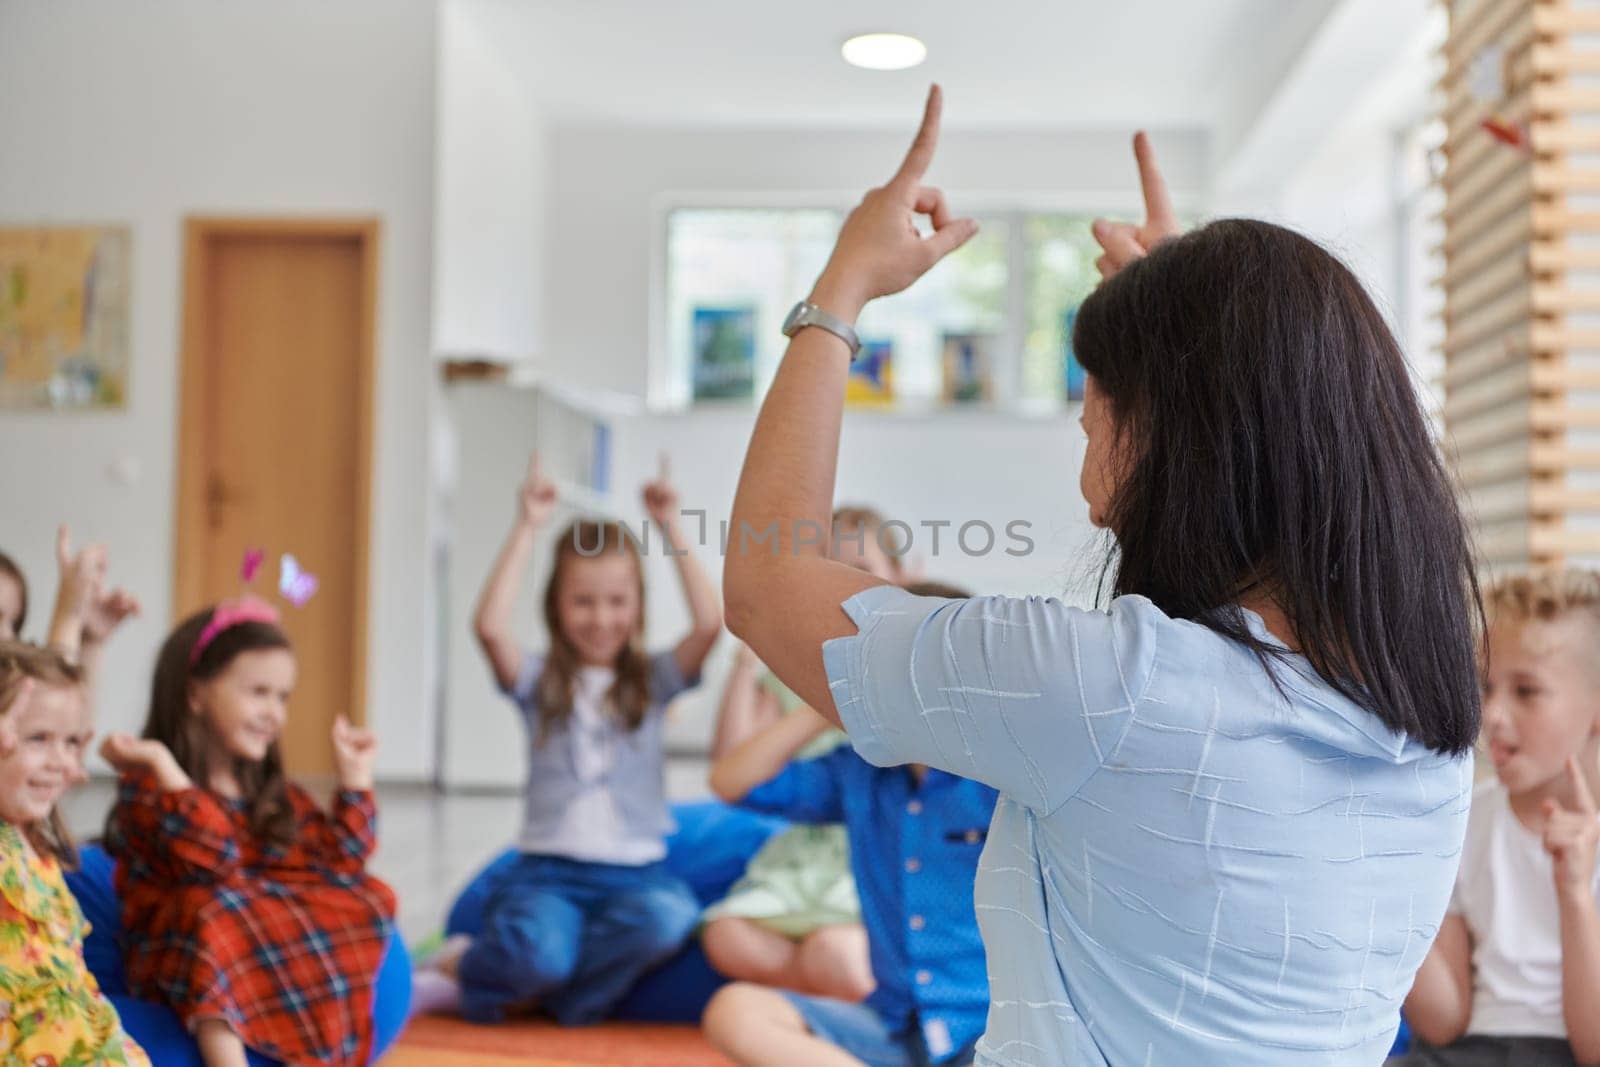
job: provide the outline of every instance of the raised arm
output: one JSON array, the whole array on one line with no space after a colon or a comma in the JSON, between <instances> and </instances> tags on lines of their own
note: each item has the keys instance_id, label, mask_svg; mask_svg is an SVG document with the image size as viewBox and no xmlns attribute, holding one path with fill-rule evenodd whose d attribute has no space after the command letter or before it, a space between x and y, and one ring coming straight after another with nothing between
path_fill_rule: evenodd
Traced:
<instances>
[{"instance_id":1,"label":"raised arm","mask_svg":"<svg viewBox=\"0 0 1600 1067\"><path fill-rule=\"evenodd\" d=\"M730 627L801 699L835 725L839 722L822 661L822 642L856 632L839 605L850 596L882 582L827 557L849 349L841 339L823 328L804 328L793 336L760 412L749 445L732 512L723 586ZM809 297L809 302L851 324L869 300L901 291L977 232L976 222L952 217L941 191L921 184L937 142L942 100L937 85L929 93L922 125L901 168L885 187L871 190L846 220L829 261ZM916 229L917 215L929 216L935 231L924 239Z\"/></svg>"},{"instance_id":2,"label":"raised arm","mask_svg":"<svg viewBox=\"0 0 1600 1067\"><path fill-rule=\"evenodd\" d=\"M689 632L681 638L673 651L684 680L698 678L706 656L722 632L723 614L716 588L698 559L690 549L681 529L678 493L671 484L667 456L662 452L658 477L644 486L642 495L647 512L661 530L669 553L674 561L691 618Z\"/></svg>"},{"instance_id":3,"label":"raised arm","mask_svg":"<svg viewBox=\"0 0 1600 1067\"><path fill-rule=\"evenodd\" d=\"M47 636L47 644L73 663L79 663L83 637L84 623L92 602L99 596L107 565L106 553L102 545L89 545L74 553L69 528L63 523L57 530L56 553L59 579L57 593Z\"/></svg>"},{"instance_id":4,"label":"raised arm","mask_svg":"<svg viewBox=\"0 0 1600 1067\"><path fill-rule=\"evenodd\" d=\"M734 665L725 683L712 738L710 756L715 760L730 752L758 731L778 720L782 712L777 696L758 684L762 664L747 645L740 643Z\"/></svg>"},{"instance_id":5,"label":"raised arm","mask_svg":"<svg viewBox=\"0 0 1600 1067\"><path fill-rule=\"evenodd\" d=\"M511 623L515 602L538 532L547 522L555 507L557 496L555 484L544 476L537 452L530 456L526 478L518 489L515 521L481 592L474 620L474 631L499 686L509 690L516 682L523 655Z\"/></svg>"},{"instance_id":6,"label":"raised arm","mask_svg":"<svg viewBox=\"0 0 1600 1067\"><path fill-rule=\"evenodd\" d=\"M241 854L229 817L209 791L196 786L162 742L118 733L107 736L100 753L122 776L107 846L113 855L158 881L175 884L213 884L225 881L238 870Z\"/></svg>"},{"instance_id":7,"label":"raised arm","mask_svg":"<svg viewBox=\"0 0 1600 1067\"><path fill-rule=\"evenodd\" d=\"M714 762L710 776L710 787L717 797L730 804L740 803L755 789L777 777L810 742L828 731L829 723L816 713L802 707L772 723Z\"/></svg>"}]
</instances>

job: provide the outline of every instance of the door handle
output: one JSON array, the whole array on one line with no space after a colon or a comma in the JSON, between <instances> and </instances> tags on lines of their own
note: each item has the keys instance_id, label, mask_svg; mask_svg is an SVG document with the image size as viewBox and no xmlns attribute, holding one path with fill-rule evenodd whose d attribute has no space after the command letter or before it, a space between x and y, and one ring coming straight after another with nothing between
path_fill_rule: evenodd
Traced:
<instances>
[{"instance_id":1,"label":"door handle","mask_svg":"<svg viewBox=\"0 0 1600 1067\"><path fill-rule=\"evenodd\" d=\"M223 520L222 512L225 507L236 504L243 500L243 494L231 489L218 472L212 471L208 476L205 491L205 498L210 526L214 529L220 528Z\"/></svg>"}]
</instances>

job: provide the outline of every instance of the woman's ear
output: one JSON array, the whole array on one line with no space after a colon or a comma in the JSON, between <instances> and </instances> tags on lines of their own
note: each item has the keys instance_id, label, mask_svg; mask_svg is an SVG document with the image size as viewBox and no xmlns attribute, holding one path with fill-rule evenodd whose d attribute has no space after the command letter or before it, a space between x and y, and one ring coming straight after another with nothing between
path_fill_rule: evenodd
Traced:
<instances>
[{"instance_id":1,"label":"woman's ear","mask_svg":"<svg viewBox=\"0 0 1600 1067\"><path fill-rule=\"evenodd\" d=\"M186 693L186 700L189 712L194 715L200 714L202 707L202 683L197 681L190 681L187 686Z\"/></svg>"}]
</instances>

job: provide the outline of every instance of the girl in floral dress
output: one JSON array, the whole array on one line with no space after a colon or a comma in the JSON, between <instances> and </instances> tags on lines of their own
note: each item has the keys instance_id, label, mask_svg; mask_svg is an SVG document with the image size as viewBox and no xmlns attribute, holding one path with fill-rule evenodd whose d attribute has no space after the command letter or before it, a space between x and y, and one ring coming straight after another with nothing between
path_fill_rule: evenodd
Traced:
<instances>
[{"instance_id":1,"label":"girl in floral dress","mask_svg":"<svg viewBox=\"0 0 1600 1067\"><path fill-rule=\"evenodd\" d=\"M76 853L54 806L81 767L83 696L78 672L57 653L14 642L0 640L0 1067L149 1067L148 1057L123 1031L116 1011L101 993L83 958L83 943L90 927L62 879L62 867L76 864Z\"/></svg>"}]
</instances>

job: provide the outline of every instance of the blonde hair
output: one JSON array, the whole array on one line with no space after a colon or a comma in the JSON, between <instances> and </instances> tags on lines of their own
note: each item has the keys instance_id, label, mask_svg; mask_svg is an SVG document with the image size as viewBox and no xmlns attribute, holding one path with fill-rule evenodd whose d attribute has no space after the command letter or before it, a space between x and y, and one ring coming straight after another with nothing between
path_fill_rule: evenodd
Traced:
<instances>
[{"instance_id":1,"label":"blonde hair","mask_svg":"<svg viewBox=\"0 0 1600 1067\"><path fill-rule=\"evenodd\" d=\"M1600 628L1600 571L1574 568L1535 571L1502 579L1490 587L1485 604L1490 623L1502 619L1509 621L1550 621L1572 614L1583 615Z\"/></svg>"},{"instance_id":2,"label":"blonde hair","mask_svg":"<svg viewBox=\"0 0 1600 1067\"><path fill-rule=\"evenodd\" d=\"M888 520L878 511L870 507L855 505L847 505L836 508L832 515L832 539L837 539L841 530L851 531L850 541L855 542L858 535L863 546L868 538L875 541L886 557L893 573L897 576L902 573L902 558L907 547L903 539L897 535L892 536L889 543L885 543L882 533Z\"/></svg>"},{"instance_id":3,"label":"blonde hair","mask_svg":"<svg viewBox=\"0 0 1600 1067\"><path fill-rule=\"evenodd\" d=\"M25 680L31 679L43 687L80 689L82 682L81 670L55 650L18 641L0 640L0 716L10 708ZM57 806L44 818L20 828L36 851L57 861L62 867L75 868L78 864L78 852Z\"/></svg>"}]
</instances>

